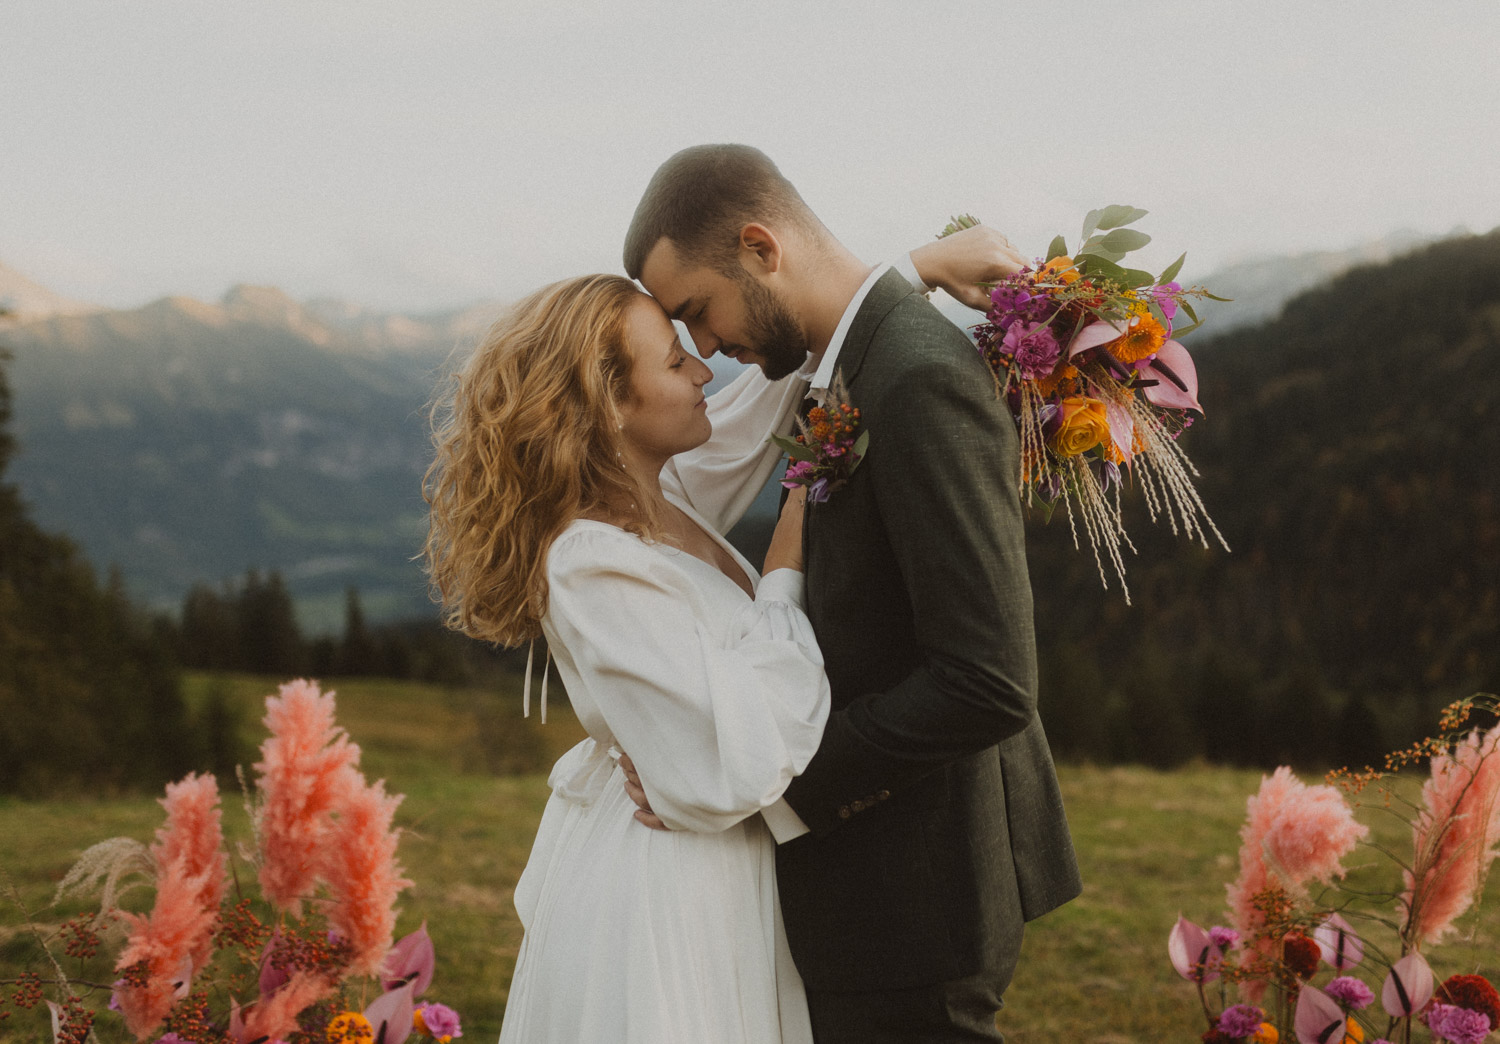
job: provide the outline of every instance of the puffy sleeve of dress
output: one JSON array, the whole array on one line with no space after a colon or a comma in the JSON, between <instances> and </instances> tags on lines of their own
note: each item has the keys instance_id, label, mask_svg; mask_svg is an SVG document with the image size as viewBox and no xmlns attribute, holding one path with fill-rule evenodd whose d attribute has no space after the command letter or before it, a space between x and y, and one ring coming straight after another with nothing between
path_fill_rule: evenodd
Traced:
<instances>
[{"instance_id":1,"label":"puffy sleeve of dress","mask_svg":"<svg viewBox=\"0 0 1500 1044\"><path fill-rule=\"evenodd\" d=\"M793 776L803 770L817 748L829 711L830 691L809 621L800 607L802 573L777 569L762 581L755 600L705 587L731 580L706 574L712 567L688 555L651 547L624 531L600 525L569 530L554 543L548 557L549 605L544 625L561 661L567 657L583 690L578 696L595 706L617 743L634 760L653 809L672 830L721 831L777 802ZM725 621L724 598L744 601Z\"/></svg>"},{"instance_id":2,"label":"puffy sleeve of dress","mask_svg":"<svg viewBox=\"0 0 1500 1044\"><path fill-rule=\"evenodd\" d=\"M757 366L750 366L737 379L708 398L708 416L712 424L712 435L703 445L673 457L660 474L663 490L687 500L696 512L722 533L728 531L746 512L781 460L782 451L769 441L771 435L790 433L798 406L806 396L811 369L804 365L803 370L779 381L768 381Z\"/></svg>"}]
</instances>

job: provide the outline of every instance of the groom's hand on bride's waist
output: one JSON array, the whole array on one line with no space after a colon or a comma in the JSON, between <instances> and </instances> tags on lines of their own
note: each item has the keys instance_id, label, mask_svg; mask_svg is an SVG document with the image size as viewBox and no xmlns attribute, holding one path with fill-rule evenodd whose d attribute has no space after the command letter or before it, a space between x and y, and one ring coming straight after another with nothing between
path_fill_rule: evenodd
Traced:
<instances>
[{"instance_id":1,"label":"groom's hand on bride's waist","mask_svg":"<svg viewBox=\"0 0 1500 1044\"><path fill-rule=\"evenodd\" d=\"M627 794L638 807L634 815L635 819L650 828L664 831L669 829L666 825L653 811L634 765L628 755L622 752L619 761L625 777L624 785Z\"/></svg>"}]
</instances>

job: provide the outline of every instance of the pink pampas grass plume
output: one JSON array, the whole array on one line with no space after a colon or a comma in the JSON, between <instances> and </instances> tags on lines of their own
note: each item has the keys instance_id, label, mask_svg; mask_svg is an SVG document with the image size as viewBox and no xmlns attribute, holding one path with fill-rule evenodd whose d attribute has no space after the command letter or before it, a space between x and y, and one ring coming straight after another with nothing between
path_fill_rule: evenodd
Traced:
<instances>
[{"instance_id":1,"label":"pink pampas grass plume","mask_svg":"<svg viewBox=\"0 0 1500 1044\"><path fill-rule=\"evenodd\" d=\"M262 760L256 764L260 802L256 825L261 859L259 878L264 897L277 907L300 917L302 899L315 891L324 836L330 827L329 813L343 799L361 751L334 722L334 693L321 694L315 682L297 680L280 686L279 696L268 697L265 724L272 735L261 746Z\"/></svg>"},{"instance_id":2,"label":"pink pampas grass plume","mask_svg":"<svg viewBox=\"0 0 1500 1044\"><path fill-rule=\"evenodd\" d=\"M395 811L403 799L401 795L386 796L382 780L367 786L361 776L351 771L351 780L324 848L322 876L329 886L331 901L328 911L329 927L351 946L350 975L377 975L391 947L396 916L394 904L399 892L413 883L403 878L395 857L400 831L391 829Z\"/></svg>"},{"instance_id":3,"label":"pink pampas grass plume","mask_svg":"<svg viewBox=\"0 0 1500 1044\"><path fill-rule=\"evenodd\" d=\"M1404 873L1406 887L1401 900L1408 913L1404 937L1413 944L1438 942L1483 888L1489 865L1500 853L1500 725L1481 737L1477 730L1456 744L1451 753L1438 753L1431 758L1430 776L1423 788L1423 807L1413 824L1414 870Z\"/></svg>"},{"instance_id":4,"label":"pink pampas grass plume","mask_svg":"<svg viewBox=\"0 0 1500 1044\"><path fill-rule=\"evenodd\" d=\"M1369 831L1354 819L1353 813L1342 794L1330 785L1305 786L1284 765L1263 780L1259 793L1247 800L1247 820L1241 831L1240 877L1227 888L1233 924L1246 936L1261 928L1261 916L1254 906L1254 895L1276 882L1295 895L1311 880L1326 882L1343 873L1342 860Z\"/></svg>"},{"instance_id":5,"label":"pink pampas grass plume","mask_svg":"<svg viewBox=\"0 0 1500 1044\"><path fill-rule=\"evenodd\" d=\"M116 965L117 971L140 965L144 970L143 979L135 985L123 984L116 990L116 998L129 1031L141 1040L151 1035L181 996L185 995L194 966L192 956L211 935L217 919L217 906L205 907L200 899L210 885L208 873L193 875L186 873L186 859L180 856L158 872L156 898L149 915L119 914L129 930L127 943Z\"/></svg>"},{"instance_id":6,"label":"pink pampas grass plume","mask_svg":"<svg viewBox=\"0 0 1500 1044\"><path fill-rule=\"evenodd\" d=\"M243 1029L241 1039L246 1041L287 1039L299 1029L297 1018L306 1008L333 993L334 986L325 975L299 970L276 992L252 1005L243 1016Z\"/></svg>"},{"instance_id":7,"label":"pink pampas grass plume","mask_svg":"<svg viewBox=\"0 0 1500 1044\"><path fill-rule=\"evenodd\" d=\"M180 862L183 876L202 880L196 902L205 910L217 912L226 888L227 856L223 848L220 801L217 783L212 775L190 774L181 781L167 786L165 796L160 802L168 813L165 825L157 830L151 853L158 867L168 867ZM203 967L213 955L212 932L205 932L194 944L190 956L194 968Z\"/></svg>"}]
</instances>

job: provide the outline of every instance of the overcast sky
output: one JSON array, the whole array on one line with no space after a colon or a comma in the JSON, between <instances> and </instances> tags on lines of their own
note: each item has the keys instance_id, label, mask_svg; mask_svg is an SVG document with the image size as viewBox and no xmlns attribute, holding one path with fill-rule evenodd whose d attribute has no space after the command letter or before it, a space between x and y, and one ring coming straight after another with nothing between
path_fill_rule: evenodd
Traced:
<instances>
[{"instance_id":1,"label":"overcast sky","mask_svg":"<svg viewBox=\"0 0 1500 1044\"><path fill-rule=\"evenodd\" d=\"M1037 253L1057 231L1073 234L1088 208L1121 201L1152 211L1138 226L1159 239L1137 259L1153 268L1188 250L1187 280L1244 256L1352 246L1397 231L1489 230L1500 223L1500 3L1493 1L1158 0L1057 3L806 0L779 2L380 0L12 0L0 34L0 260L65 295L122 307L177 293L215 300L236 281L279 285L298 297L339 296L380 308L423 309L512 296L556 277L621 267L620 244L636 200L655 167L679 147L706 141L745 141L768 151L829 227L867 261L890 256L934 233L953 211L969 210Z\"/></svg>"}]
</instances>

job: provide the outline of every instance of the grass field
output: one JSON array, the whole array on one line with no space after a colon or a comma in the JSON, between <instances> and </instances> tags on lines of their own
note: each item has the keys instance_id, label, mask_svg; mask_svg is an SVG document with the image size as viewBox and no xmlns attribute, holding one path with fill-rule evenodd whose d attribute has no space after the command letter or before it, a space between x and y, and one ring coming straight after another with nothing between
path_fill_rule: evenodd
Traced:
<instances>
[{"instance_id":1,"label":"grass field","mask_svg":"<svg viewBox=\"0 0 1500 1044\"><path fill-rule=\"evenodd\" d=\"M1110 1044L1197 1039L1204 1027L1190 986L1176 976L1166 958L1166 937L1179 912L1205 926L1223 921L1224 884L1233 877L1245 799L1258 785L1259 773L1201 766L1162 774L1137 768L1062 767L1060 774L1086 883L1080 899L1029 926L1021 965L1000 1020L1008 1040L1020 1044L1068 1040ZM437 947L438 971L429 998L447 1003L465 1016L465 1040L495 1039L521 934L510 900L547 794L545 766L583 734L565 707L555 707L550 725L520 718L518 693L481 693L386 681L346 680L337 683L340 722L363 749L365 773L407 796L397 819L406 829L400 856L415 886L403 894L399 933L426 921ZM40 971L39 952L10 893L11 882L42 930L85 907L50 908L51 892L78 854L99 840L123 834L148 841L162 815L150 796L24 802L0 798L0 980L27 968ZM1433 957L1437 973L1496 972L1500 889L1491 881L1478 944L1441 946ZM220 686L245 713L244 735L252 745L260 740L260 699L275 687L264 679L201 676L190 679L190 699L204 699L211 686ZM1393 871L1368 850L1351 857L1352 879L1366 889L1396 888ZM0 1032L0 1040L42 1040L45 1014L20 1012ZM1393 819L1373 811L1364 817L1397 852L1407 844ZM249 836L237 794L225 796L226 830L233 839ZM100 1026L100 1040L124 1039L113 1020ZM87 974L105 981L109 969L96 964Z\"/></svg>"}]
</instances>

